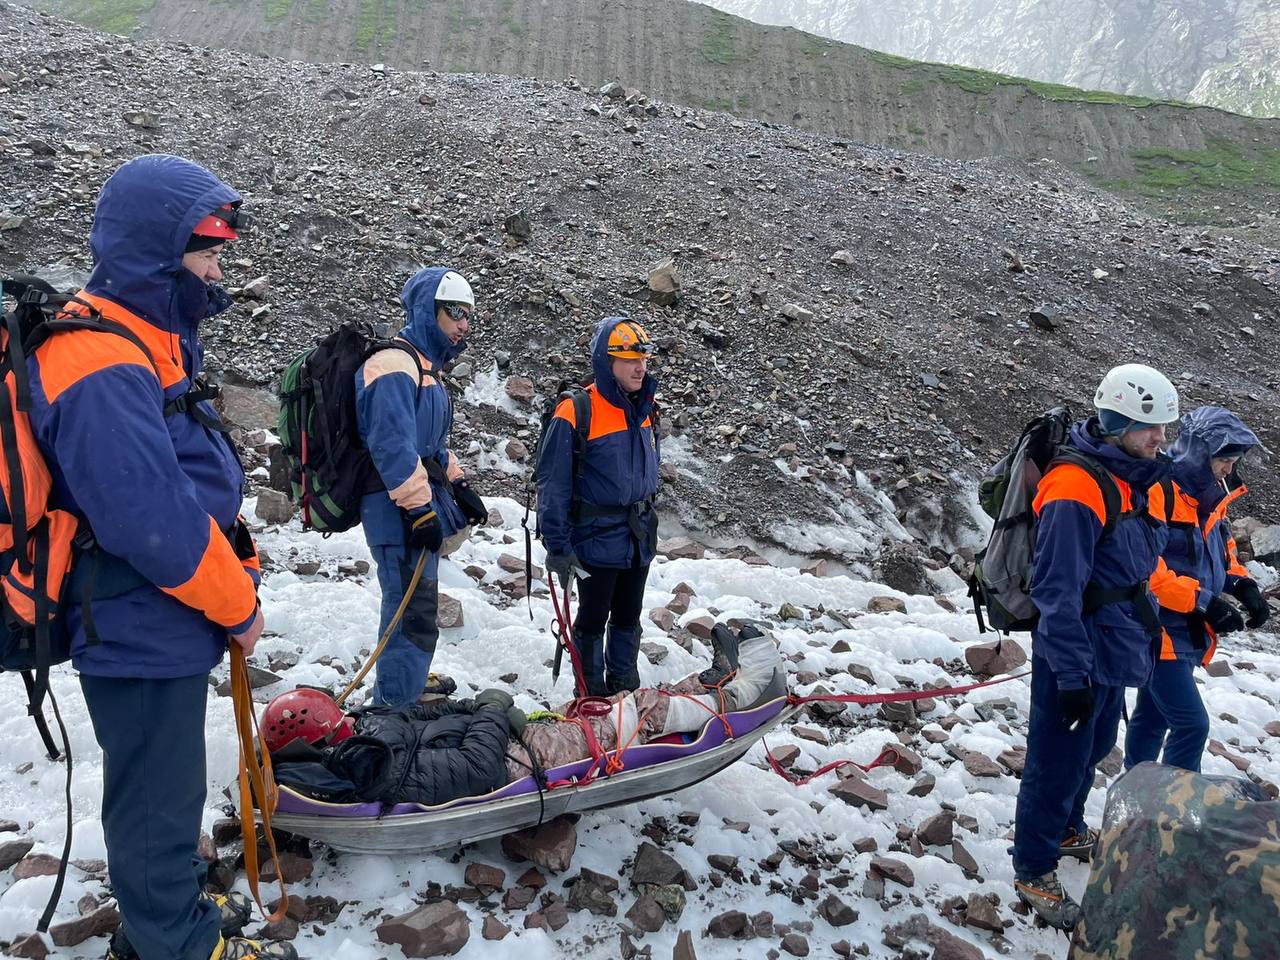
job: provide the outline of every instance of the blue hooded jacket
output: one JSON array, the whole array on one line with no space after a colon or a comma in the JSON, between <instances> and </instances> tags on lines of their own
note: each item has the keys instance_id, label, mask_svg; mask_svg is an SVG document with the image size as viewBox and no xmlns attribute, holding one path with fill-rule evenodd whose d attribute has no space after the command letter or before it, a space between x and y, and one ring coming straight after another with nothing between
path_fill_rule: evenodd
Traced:
<instances>
[{"instance_id":1,"label":"blue hooded jacket","mask_svg":"<svg viewBox=\"0 0 1280 960\"><path fill-rule=\"evenodd\" d=\"M96 265L81 297L133 332L148 352L115 334L86 331L57 333L36 351L32 368L32 427L53 474L55 506L71 511L91 530L101 550L96 565L81 557L73 572L66 614L76 669L89 675L152 678L189 676L211 670L226 649L228 633L246 629L256 611L255 577L236 556L225 534L234 526L242 500L243 471L229 438L185 413L164 414L165 404L188 392L201 369L203 350L198 335L199 322L228 300L182 266L183 251L196 223L219 207L241 198L204 167L177 157L153 154L126 162L106 181L98 201L90 240ZM92 611L100 643L86 642L78 599L91 565L95 587ZM217 423L213 405L201 401L202 414Z\"/></svg>"},{"instance_id":2,"label":"blue hooded jacket","mask_svg":"<svg viewBox=\"0 0 1280 960\"><path fill-rule=\"evenodd\" d=\"M404 286L401 296L408 322L397 335L416 349L424 372L421 384L417 383L418 370L411 357L399 349L384 350L371 357L355 374L357 421L360 434L387 489L365 495L361 505L362 523L370 545L394 545L406 542L402 507L411 515L426 513L428 484L430 504L439 515L446 537L467 525L447 486L429 477L421 462L427 457L448 472L451 467L448 439L453 421L452 403L445 384L433 375L467 348L465 339L453 344L438 327L436 292L449 267L433 267L418 271Z\"/></svg>"},{"instance_id":3,"label":"blue hooded jacket","mask_svg":"<svg viewBox=\"0 0 1280 960\"><path fill-rule=\"evenodd\" d=\"M1060 689L1077 689L1086 685L1143 686L1152 669L1152 638L1131 600L1105 604L1092 613L1084 612L1084 593L1091 582L1103 589L1122 588L1146 581L1155 571L1168 534L1163 525L1152 521L1145 511L1146 490L1170 471L1170 459L1162 453L1156 460L1139 460L1103 440L1097 429L1096 417L1072 425L1070 444L1101 462L1115 478L1122 497L1122 514L1111 534L1102 540L1105 512L1101 490L1092 475L1077 465L1061 464L1048 471L1041 481L1034 505L1038 518L1031 596L1041 616L1033 634L1033 653L1046 659Z\"/></svg>"},{"instance_id":4,"label":"blue hooded jacket","mask_svg":"<svg viewBox=\"0 0 1280 960\"><path fill-rule=\"evenodd\" d=\"M1170 532L1159 574L1151 582L1161 606L1160 615L1166 632L1160 658L1206 663L1213 655L1212 637L1200 637L1188 618L1205 612L1213 597L1232 588L1247 572L1237 559L1226 509L1248 491L1236 471L1222 482L1213 477L1211 460L1227 447L1241 448L1241 453L1259 444L1257 436L1233 413L1221 407L1205 405L1183 416L1179 435L1171 451L1173 460L1171 481L1150 488L1150 513L1159 520L1169 520ZM1173 497L1171 508L1165 503L1169 494Z\"/></svg>"},{"instance_id":5,"label":"blue hooded jacket","mask_svg":"<svg viewBox=\"0 0 1280 960\"><path fill-rule=\"evenodd\" d=\"M607 351L610 334L623 318L610 317L601 322L592 340L593 383L587 388L591 404L591 423L579 485L575 489L573 455L575 417L572 401L565 399L556 409L541 440L536 475L539 524L548 552L562 554L575 552L586 565L619 569L648 564L653 560L658 516L651 508L634 520L620 511L612 515L575 517L574 497L589 505L609 508L651 503L658 489L659 436L652 417L657 381L648 373L635 395L624 395L612 372L612 360Z\"/></svg>"}]
</instances>

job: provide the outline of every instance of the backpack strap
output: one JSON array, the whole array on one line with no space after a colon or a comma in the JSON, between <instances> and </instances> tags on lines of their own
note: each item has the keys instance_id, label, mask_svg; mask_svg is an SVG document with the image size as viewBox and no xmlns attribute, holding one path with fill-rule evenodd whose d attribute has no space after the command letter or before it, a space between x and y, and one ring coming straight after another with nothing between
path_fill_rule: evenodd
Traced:
<instances>
[{"instance_id":1,"label":"backpack strap","mask_svg":"<svg viewBox=\"0 0 1280 960\"><path fill-rule=\"evenodd\" d=\"M1141 510L1122 511L1122 498L1115 477L1098 460L1069 445L1062 445L1049 464L1048 470L1061 463L1068 463L1079 467L1087 472L1097 483L1104 502L1104 518L1103 529L1098 539L1099 543L1111 534L1119 521L1138 514L1145 511L1145 501Z\"/></svg>"}]
</instances>

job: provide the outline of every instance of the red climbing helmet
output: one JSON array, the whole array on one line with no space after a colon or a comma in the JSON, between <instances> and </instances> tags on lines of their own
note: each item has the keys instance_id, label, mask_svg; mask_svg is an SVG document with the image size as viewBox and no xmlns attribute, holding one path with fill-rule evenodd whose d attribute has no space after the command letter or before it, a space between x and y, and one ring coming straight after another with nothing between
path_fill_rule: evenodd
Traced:
<instances>
[{"instance_id":1,"label":"red climbing helmet","mask_svg":"<svg viewBox=\"0 0 1280 960\"><path fill-rule=\"evenodd\" d=\"M299 737L309 744L333 744L345 739L354 733L354 722L330 696L318 690L299 688L279 695L272 699L264 709L260 729L264 744L273 753Z\"/></svg>"}]
</instances>

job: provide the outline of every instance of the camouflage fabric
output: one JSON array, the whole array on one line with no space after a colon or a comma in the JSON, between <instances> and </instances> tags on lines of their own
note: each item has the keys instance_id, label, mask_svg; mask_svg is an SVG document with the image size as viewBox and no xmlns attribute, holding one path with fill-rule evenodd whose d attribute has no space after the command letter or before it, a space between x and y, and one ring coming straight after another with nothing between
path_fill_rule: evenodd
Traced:
<instances>
[{"instance_id":1,"label":"camouflage fabric","mask_svg":"<svg viewBox=\"0 0 1280 960\"><path fill-rule=\"evenodd\" d=\"M1098 854L1093 858L1088 887L1082 902L1083 918L1075 932L1070 960L1266 960L1280 956L1280 805L1247 780L1228 777L1211 777L1152 763L1141 763L1119 780L1109 792Z\"/></svg>"}]
</instances>

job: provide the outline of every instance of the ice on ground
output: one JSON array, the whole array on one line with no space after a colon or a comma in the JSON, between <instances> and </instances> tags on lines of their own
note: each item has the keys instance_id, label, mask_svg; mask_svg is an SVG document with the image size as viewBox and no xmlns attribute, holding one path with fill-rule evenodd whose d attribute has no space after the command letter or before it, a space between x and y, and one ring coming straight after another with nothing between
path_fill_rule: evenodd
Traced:
<instances>
[{"instance_id":1,"label":"ice on ground","mask_svg":"<svg viewBox=\"0 0 1280 960\"><path fill-rule=\"evenodd\" d=\"M699 957L764 956L779 938L736 943L703 938L709 920L725 910L770 911L776 924L813 924L807 935L813 956L830 956L833 942L865 944L869 958L897 957L882 941L882 928L922 910L937 924L994 956L1061 955L1062 939L1014 914L1008 846L1018 786L1012 777L974 777L947 751L949 746L994 758L1024 744L1029 685L1021 678L960 697L939 697L920 723L932 735L952 724L948 743L932 743L917 729L908 740L936 785L926 797L908 795L917 778L883 767L866 776L889 796L889 810L875 812L847 805L831 795L835 772L801 787L787 784L767 768L765 743L715 777L675 795L584 816L578 823L579 845L568 877L550 877L553 893L583 866L620 879L619 919L633 901L626 864L657 821L675 826L677 813L696 813L699 819L666 848L699 883L679 921L643 938L655 957L669 957L679 930L692 930ZM700 615L775 620L774 634L788 662L794 691L852 693L972 682L962 667L964 648L981 639L959 593L951 595L960 612L950 612L930 597L910 596L849 576L820 577L728 559L661 560L654 563L645 596L645 611L666 604L681 581L696 592L681 623ZM260 592L268 628L255 663L297 658L282 682L257 693L263 698L298 684L344 686L376 641L380 604L375 570L359 529L327 538L301 532L296 522L258 534L273 563ZM482 529L440 566L441 589L463 605L463 625L441 632L435 667L458 680L463 695L492 685L508 689L525 710L561 702L571 694L568 679L550 684L551 613L539 581L532 602L508 600L494 585L524 575L498 566L503 555L523 558L522 504L494 498L503 525ZM402 959L400 949L379 943L374 932L382 917L415 907L429 883L462 885L465 865L477 861L502 867L509 886L528 866L508 863L495 839L454 851L405 856L326 855L316 844L315 872L292 894L330 896L348 904L328 928L305 923L296 945L303 958ZM1280 648L1273 634L1248 634L1249 648L1230 644L1226 657L1237 664L1231 676L1204 678L1212 737L1249 762L1251 773L1280 781L1280 744L1263 729L1274 719ZM19 678L0 675L11 709L0 716L0 817L18 822L18 834L34 841L34 852L58 855L62 844L64 766L47 760L25 711ZM462 903L472 922L470 940L457 957L539 960L617 956L619 921L576 912L559 932L522 929L524 912L494 911L513 931L496 944L480 938L484 907ZM827 724L805 716L770 733L767 748L798 747L797 772L846 758L867 765L899 739L875 707L851 706ZM51 676L75 752L73 857L85 864L106 855L98 818L103 767L74 673L62 665ZM808 840L839 861L817 869L821 897L834 892L860 913L857 922L835 929L816 914L817 901L790 898L810 869L786 857L773 874L759 866L783 841ZM209 788L204 828L223 815L223 790L235 777L237 758L230 700L210 693L207 734ZM918 857L896 836L900 824L917 827L945 802L959 813L955 835L978 864L980 878L969 881L951 860L951 847L925 847ZM32 931L53 882L48 876L15 881L10 870L0 880L0 940ZM645 614L642 637L666 653L659 665L640 658L645 682L674 680L705 666L710 648L695 639L687 650ZM987 933L952 925L937 915L939 903L974 893L998 895L1008 946L997 945ZM853 848L864 837L913 869L916 884L908 891L889 882L883 902L860 895L871 857ZM73 866L56 922L75 918L80 896L108 897L103 880ZM738 856L747 882L726 878L718 890L707 881L711 854ZM100 938L55 954L61 958L101 958L106 944ZM868 614L872 596L901 598L906 613ZM1088 868L1068 862L1061 870L1069 890L1080 895ZM1095 789L1088 804L1089 819L1099 823L1105 794ZM1206 756L1206 771L1236 773L1229 759ZM784 601L803 611L804 619L775 623ZM797 726L821 729L825 744L797 735ZM469 565L485 571L479 582L465 571ZM863 534L841 527L851 543ZM502 393L494 370L490 392ZM988 719L977 708L995 704Z\"/></svg>"}]
</instances>

